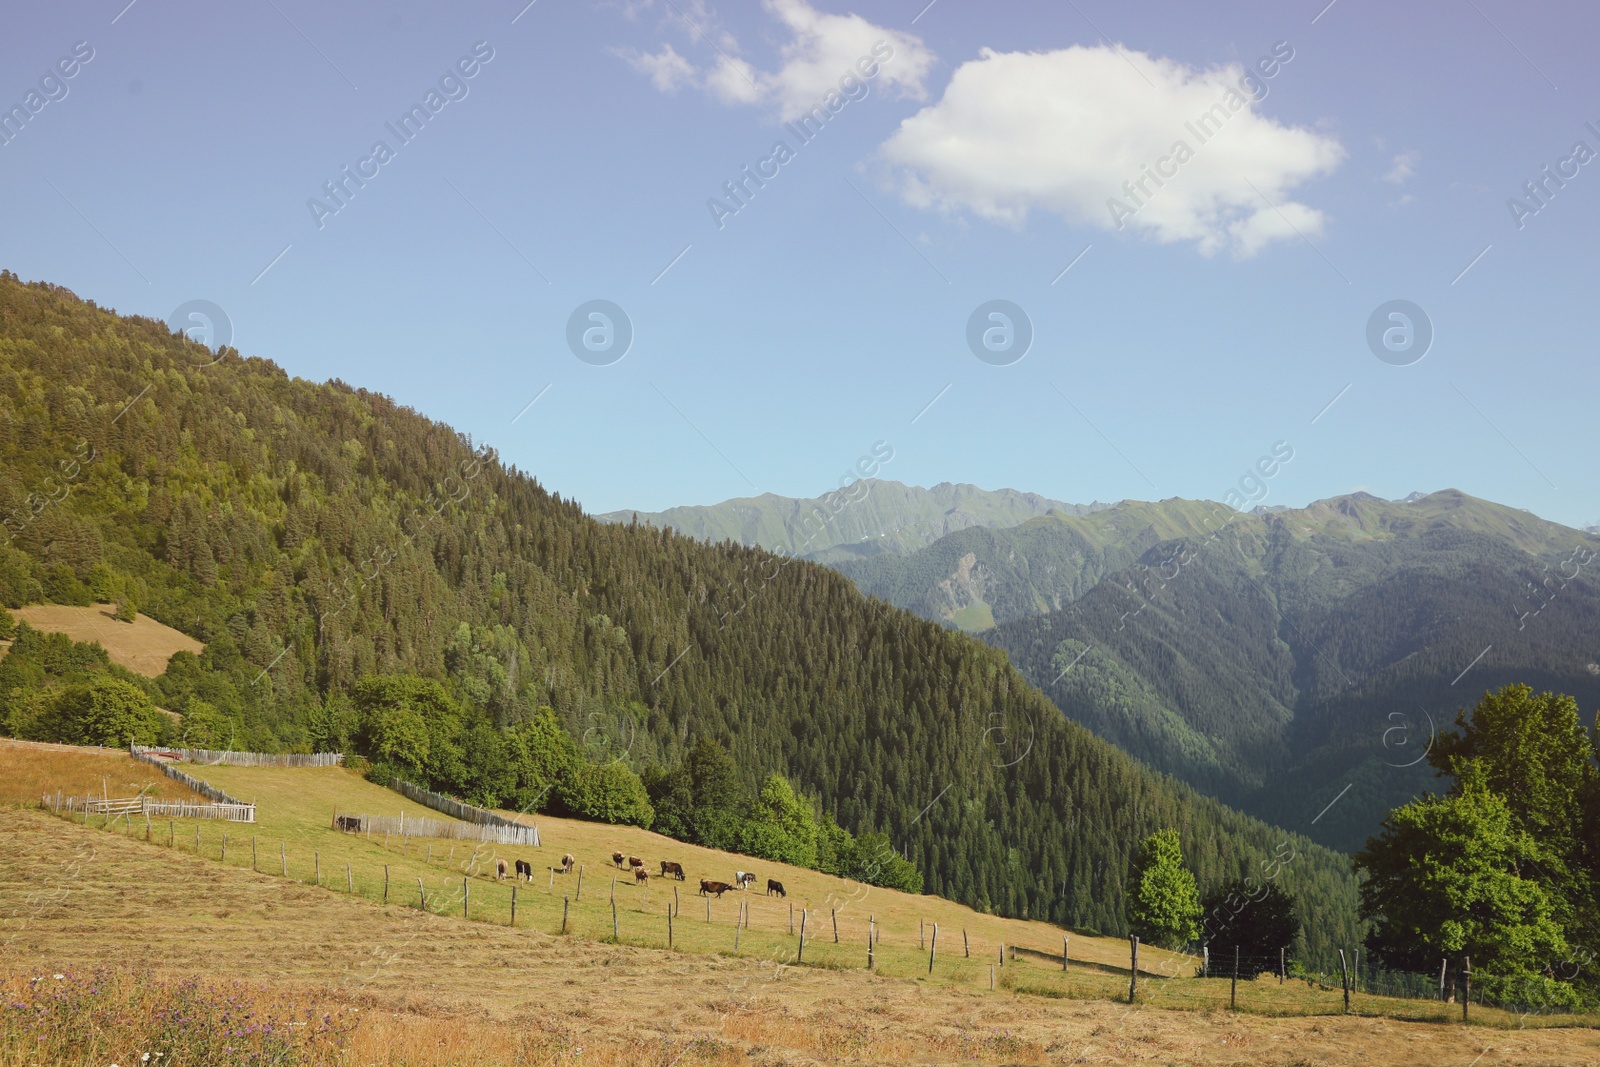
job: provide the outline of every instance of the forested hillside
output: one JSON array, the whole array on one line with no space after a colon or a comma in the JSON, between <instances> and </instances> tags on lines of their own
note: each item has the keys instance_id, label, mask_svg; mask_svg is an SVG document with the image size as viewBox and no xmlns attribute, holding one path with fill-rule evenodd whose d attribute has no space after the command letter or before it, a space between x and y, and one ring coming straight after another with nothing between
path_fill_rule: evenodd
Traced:
<instances>
[{"instance_id":1,"label":"forested hillside","mask_svg":"<svg viewBox=\"0 0 1600 1067\"><path fill-rule=\"evenodd\" d=\"M1575 696L1592 726L1600 694L1600 589L1594 566L1600 545L1593 536L1449 490L1413 503L1391 503L1360 495L1266 515L1237 517L1215 537L1164 541L1060 611L1006 623L987 635L1071 717L1149 763L1243 807L1292 826L1307 826L1349 783L1353 786L1311 831L1326 844L1354 850L1376 831L1383 814L1434 783L1424 756L1432 736L1487 690L1517 681Z\"/></svg>"},{"instance_id":2,"label":"forested hillside","mask_svg":"<svg viewBox=\"0 0 1600 1067\"><path fill-rule=\"evenodd\" d=\"M273 363L224 350L220 360L150 318L120 318L53 286L23 283L0 277L0 511L0 599L7 604L117 600L206 642L204 654L177 653L163 679L147 684L173 711L225 720L237 747L308 748L346 743L351 702L412 685L371 676L415 676L435 684L461 712L452 767L465 791L491 788L470 775L491 772L512 731L530 728L548 705L582 749L638 768L679 766L701 739L724 744L751 790L778 770L849 831L882 831L923 873L927 889L982 908L1118 932L1130 848L1152 828L1175 827L1204 890L1274 864L1304 903L1309 948L1325 962L1331 945L1356 943L1355 888L1347 859L1236 812L1144 767L1062 715L992 647L861 595L843 575L816 565L631 524L601 524L480 446L383 397L344 385L292 379Z\"/></svg>"}]
</instances>

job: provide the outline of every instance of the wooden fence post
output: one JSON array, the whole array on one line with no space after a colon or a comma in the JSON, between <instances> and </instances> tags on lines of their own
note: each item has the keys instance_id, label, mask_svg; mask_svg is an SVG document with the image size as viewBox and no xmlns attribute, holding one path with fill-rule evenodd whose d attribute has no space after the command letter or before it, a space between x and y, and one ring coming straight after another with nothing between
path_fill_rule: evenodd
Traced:
<instances>
[{"instance_id":1,"label":"wooden fence post","mask_svg":"<svg viewBox=\"0 0 1600 1067\"><path fill-rule=\"evenodd\" d=\"M614 910L615 902L615 894L616 878L614 875L611 882L610 897L610 903Z\"/></svg>"},{"instance_id":2,"label":"wooden fence post","mask_svg":"<svg viewBox=\"0 0 1600 1067\"><path fill-rule=\"evenodd\" d=\"M938 928L936 921L933 925L932 937L930 944L928 971L930 975L933 973L936 951Z\"/></svg>"},{"instance_id":3,"label":"wooden fence post","mask_svg":"<svg viewBox=\"0 0 1600 1067\"><path fill-rule=\"evenodd\" d=\"M1136 935L1130 937L1131 956L1130 975L1130 987L1128 1000L1130 1004L1134 1002L1136 994L1138 970L1138 957L1139 939Z\"/></svg>"},{"instance_id":4,"label":"wooden fence post","mask_svg":"<svg viewBox=\"0 0 1600 1067\"><path fill-rule=\"evenodd\" d=\"M995 989L995 969L994 965L990 965L989 972L989 986L991 992Z\"/></svg>"},{"instance_id":5,"label":"wooden fence post","mask_svg":"<svg viewBox=\"0 0 1600 1067\"><path fill-rule=\"evenodd\" d=\"M426 859L427 863L431 864L432 860L431 854L432 852L432 845L430 841L428 848Z\"/></svg>"},{"instance_id":6,"label":"wooden fence post","mask_svg":"<svg viewBox=\"0 0 1600 1067\"><path fill-rule=\"evenodd\" d=\"M169 819L169 848L175 848L175 822Z\"/></svg>"},{"instance_id":7,"label":"wooden fence post","mask_svg":"<svg viewBox=\"0 0 1600 1067\"><path fill-rule=\"evenodd\" d=\"M611 902L611 908L613 915L613 937L614 941L620 941L617 909L614 899Z\"/></svg>"},{"instance_id":8,"label":"wooden fence post","mask_svg":"<svg viewBox=\"0 0 1600 1067\"><path fill-rule=\"evenodd\" d=\"M1280 966L1279 971L1280 985L1284 984L1286 976L1286 952L1285 948L1280 947Z\"/></svg>"},{"instance_id":9,"label":"wooden fence post","mask_svg":"<svg viewBox=\"0 0 1600 1067\"><path fill-rule=\"evenodd\" d=\"M708 893L705 900L706 908L706 922L711 923L711 898Z\"/></svg>"},{"instance_id":10,"label":"wooden fence post","mask_svg":"<svg viewBox=\"0 0 1600 1067\"><path fill-rule=\"evenodd\" d=\"M1068 952L1069 946L1068 939L1068 935L1063 935L1063 958L1062 965L1063 973L1067 973L1068 967Z\"/></svg>"},{"instance_id":11,"label":"wooden fence post","mask_svg":"<svg viewBox=\"0 0 1600 1067\"><path fill-rule=\"evenodd\" d=\"M320 850L314 850L315 880L316 885L320 886Z\"/></svg>"},{"instance_id":12,"label":"wooden fence post","mask_svg":"<svg viewBox=\"0 0 1600 1067\"><path fill-rule=\"evenodd\" d=\"M574 899L581 901L581 892L584 874L584 865L580 864L579 876Z\"/></svg>"},{"instance_id":13,"label":"wooden fence post","mask_svg":"<svg viewBox=\"0 0 1600 1067\"><path fill-rule=\"evenodd\" d=\"M347 892L351 895L353 895L353 873L350 865L347 861Z\"/></svg>"},{"instance_id":14,"label":"wooden fence post","mask_svg":"<svg viewBox=\"0 0 1600 1067\"><path fill-rule=\"evenodd\" d=\"M970 958L970 946L967 931L963 927L963 938L964 958Z\"/></svg>"},{"instance_id":15,"label":"wooden fence post","mask_svg":"<svg viewBox=\"0 0 1600 1067\"><path fill-rule=\"evenodd\" d=\"M1471 964L1469 955L1464 955L1462 970L1462 1018L1465 1024L1468 1020L1471 985Z\"/></svg>"},{"instance_id":16,"label":"wooden fence post","mask_svg":"<svg viewBox=\"0 0 1600 1067\"><path fill-rule=\"evenodd\" d=\"M678 891L678 887L674 884L673 889L674 896L673 899L673 910L675 914L680 911L680 907Z\"/></svg>"},{"instance_id":17,"label":"wooden fence post","mask_svg":"<svg viewBox=\"0 0 1600 1067\"><path fill-rule=\"evenodd\" d=\"M553 867L550 868L549 882L547 889L547 893L553 892L553 880L555 871Z\"/></svg>"},{"instance_id":18,"label":"wooden fence post","mask_svg":"<svg viewBox=\"0 0 1600 1067\"><path fill-rule=\"evenodd\" d=\"M419 909L426 911L426 906L425 889L422 878L418 876L419 894Z\"/></svg>"},{"instance_id":19,"label":"wooden fence post","mask_svg":"<svg viewBox=\"0 0 1600 1067\"><path fill-rule=\"evenodd\" d=\"M791 901L789 904L789 933L792 937L794 934L794 920L793 905Z\"/></svg>"},{"instance_id":20,"label":"wooden fence post","mask_svg":"<svg viewBox=\"0 0 1600 1067\"><path fill-rule=\"evenodd\" d=\"M568 912L570 899L564 894L563 903L563 915L561 933L566 935L568 926Z\"/></svg>"},{"instance_id":21,"label":"wooden fence post","mask_svg":"<svg viewBox=\"0 0 1600 1067\"><path fill-rule=\"evenodd\" d=\"M803 953L805 945L805 939L808 913L808 909L802 908L801 923L796 962L799 963L803 962Z\"/></svg>"},{"instance_id":22,"label":"wooden fence post","mask_svg":"<svg viewBox=\"0 0 1600 1067\"><path fill-rule=\"evenodd\" d=\"M1447 959L1441 959L1441 966L1439 980L1439 995L1441 1002L1447 1001L1446 987Z\"/></svg>"},{"instance_id":23,"label":"wooden fence post","mask_svg":"<svg viewBox=\"0 0 1600 1067\"><path fill-rule=\"evenodd\" d=\"M512 889L511 904L510 921L509 925L515 928L516 922L517 886L513 884Z\"/></svg>"},{"instance_id":24,"label":"wooden fence post","mask_svg":"<svg viewBox=\"0 0 1600 1067\"><path fill-rule=\"evenodd\" d=\"M1202 977L1209 977L1209 946L1202 946L1203 959Z\"/></svg>"},{"instance_id":25,"label":"wooden fence post","mask_svg":"<svg viewBox=\"0 0 1600 1067\"><path fill-rule=\"evenodd\" d=\"M282 872L282 876L287 878L286 844L280 840L280 855Z\"/></svg>"},{"instance_id":26,"label":"wooden fence post","mask_svg":"<svg viewBox=\"0 0 1600 1067\"><path fill-rule=\"evenodd\" d=\"M468 877L463 877L463 919L470 919L469 911L470 895L470 882Z\"/></svg>"},{"instance_id":27,"label":"wooden fence post","mask_svg":"<svg viewBox=\"0 0 1600 1067\"><path fill-rule=\"evenodd\" d=\"M151 823L149 810L146 808L142 810L145 817L146 827L146 833L145 838L148 843L151 839Z\"/></svg>"},{"instance_id":28,"label":"wooden fence post","mask_svg":"<svg viewBox=\"0 0 1600 1067\"><path fill-rule=\"evenodd\" d=\"M257 847L257 838L253 834L251 838L252 848L252 870L258 870Z\"/></svg>"},{"instance_id":29,"label":"wooden fence post","mask_svg":"<svg viewBox=\"0 0 1600 1067\"><path fill-rule=\"evenodd\" d=\"M735 929L734 948L735 953L738 953L740 941L740 932L743 925L745 904L741 903L739 916L736 919Z\"/></svg>"},{"instance_id":30,"label":"wooden fence post","mask_svg":"<svg viewBox=\"0 0 1600 1067\"><path fill-rule=\"evenodd\" d=\"M388 864L384 864L384 870L385 874L384 879L384 887L383 902L386 906L389 898L390 876L390 868Z\"/></svg>"},{"instance_id":31,"label":"wooden fence post","mask_svg":"<svg viewBox=\"0 0 1600 1067\"><path fill-rule=\"evenodd\" d=\"M926 947L926 943L925 924L923 919L919 918L919 949Z\"/></svg>"},{"instance_id":32,"label":"wooden fence post","mask_svg":"<svg viewBox=\"0 0 1600 1067\"><path fill-rule=\"evenodd\" d=\"M1347 1014L1350 1009L1350 994L1348 972L1345 953L1342 948L1338 949L1341 969L1341 981L1343 996L1344 1010Z\"/></svg>"},{"instance_id":33,"label":"wooden fence post","mask_svg":"<svg viewBox=\"0 0 1600 1067\"><path fill-rule=\"evenodd\" d=\"M1235 957L1230 990L1230 1009L1236 1008L1237 989L1239 972L1240 952L1239 946L1236 944L1235 953Z\"/></svg>"},{"instance_id":34,"label":"wooden fence post","mask_svg":"<svg viewBox=\"0 0 1600 1067\"><path fill-rule=\"evenodd\" d=\"M869 916L868 960L867 966L870 971L873 967L874 963L875 917Z\"/></svg>"},{"instance_id":35,"label":"wooden fence post","mask_svg":"<svg viewBox=\"0 0 1600 1067\"><path fill-rule=\"evenodd\" d=\"M836 944L839 942L837 915L836 909L831 908L830 912L832 920L833 932L833 939Z\"/></svg>"},{"instance_id":36,"label":"wooden fence post","mask_svg":"<svg viewBox=\"0 0 1600 1067\"><path fill-rule=\"evenodd\" d=\"M668 946L669 950L673 948L674 941L673 922L673 910L669 907L667 911ZM737 930L736 932L736 950L737 948Z\"/></svg>"},{"instance_id":37,"label":"wooden fence post","mask_svg":"<svg viewBox=\"0 0 1600 1067\"><path fill-rule=\"evenodd\" d=\"M196 853L198 857L201 853L201 837L200 828L197 824L195 833L196 839Z\"/></svg>"},{"instance_id":38,"label":"wooden fence post","mask_svg":"<svg viewBox=\"0 0 1600 1067\"><path fill-rule=\"evenodd\" d=\"M1002 941L999 945L999 965L1000 969L1003 969L1005 964L1005 943Z\"/></svg>"}]
</instances>

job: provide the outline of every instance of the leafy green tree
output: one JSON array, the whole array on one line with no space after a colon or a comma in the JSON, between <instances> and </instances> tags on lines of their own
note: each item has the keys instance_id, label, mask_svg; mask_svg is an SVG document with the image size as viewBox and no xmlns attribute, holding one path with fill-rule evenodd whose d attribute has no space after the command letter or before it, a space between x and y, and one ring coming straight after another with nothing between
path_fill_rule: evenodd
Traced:
<instances>
[{"instance_id":1,"label":"leafy green tree","mask_svg":"<svg viewBox=\"0 0 1600 1067\"><path fill-rule=\"evenodd\" d=\"M1361 915L1374 923L1366 941L1375 957L1392 968L1416 970L1432 968L1442 956L1471 955L1475 966L1500 977L1535 973L1568 954L1557 905L1545 888L1523 873L1540 850L1529 834L1515 827L1509 803L1490 788L1488 769L1475 760L1455 765L1461 777L1457 789L1447 796L1424 796L1390 813L1381 831L1353 861L1367 876L1361 887Z\"/></svg>"},{"instance_id":2,"label":"leafy green tree","mask_svg":"<svg viewBox=\"0 0 1600 1067\"><path fill-rule=\"evenodd\" d=\"M1179 836L1176 830L1164 829L1148 836L1142 841L1132 867L1127 898L1126 922L1131 932L1149 943L1168 948L1179 948L1199 937L1202 911L1194 874L1185 867Z\"/></svg>"},{"instance_id":3,"label":"leafy green tree","mask_svg":"<svg viewBox=\"0 0 1600 1067\"><path fill-rule=\"evenodd\" d=\"M543 705L531 718L506 730L508 757L515 771L514 802L520 810L543 811L560 802L562 783L574 781L582 763L573 740L565 730L551 707Z\"/></svg>"},{"instance_id":4,"label":"leafy green tree","mask_svg":"<svg viewBox=\"0 0 1600 1067\"><path fill-rule=\"evenodd\" d=\"M769 774L738 833L739 851L758 857L803 867L814 867L817 861L817 824L809 804L795 794L792 787L784 777L774 772Z\"/></svg>"},{"instance_id":5,"label":"leafy green tree","mask_svg":"<svg viewBox=\"0 0 1600 1067\"><path fill-rule=\"evenodd\" d=\"M668 768L653 764L645 767L640 775L655 812L653 826L656 831L680 840L692 840L694 802L691 776L686 767Z\"/></svg>"},{"instance_id":6,"label":"leafy green tree","mask_svg":"<svg viewBox=\"0 0 1600 1067\"><path fill-rule=\"evenodd\" d=\"M875 830L857 836L854 843L854 854L850 868L845 872L846 876L870 884L916 894L923 893L925 881L920 870L912 863L895 851L887 835Z\"/></svg>"},{"instance_id":7,"label":"leafy green tree","mask_svg":"<svg viewBox=\"0 0 1600 1067\"><path fill-rule=\"evenodd\" d=\"M654 814L650 801L638 776L620 762L595 763L579 762L575 772L560 787L562 804L575 815L610 823L634 825L646 828L651 826Z\"/></svg>"},{"instance_id":8,"label":"leafy green tree","mask_svg":"<svg viewBox=\"0 0 1600 1067\"><path fill-rule=\"evenodd\" d=\"M5 607L0 606L0 640L10 640L15 636L17 627L16 620Z\"/></svg>"},{"instance_id":9,"label":"leafy green tree","mask_svg":"<svg viewBox=\"0 0 1600 1067\"><path fill-rule=\"evenodd\" d=\"M114 618L119 621L131 623L137 618L137 607L131 597L124 596L116 603Z\"/></svg>"},{"instance_id":10,"label":"leafy green tree","mask_svg":"<svg viewBox=\"0 0 1600 1067\"><path fill-rule=\"evenodd\" d=\"M108 676L99 676L88 682L66 686L55 698L53 708L39 719L49 736L38 739L78 744L123 747L133 744L154 744L159 740L165 727L165 717L155 709L148 695L136 685Z\"/></svg>"},{"instance_id":11,"label":"leafy green tree","mask_svg":"<svg viewBox=\"0 0 1600 1067\"><path fill-rule=\"evenodd\" d=\"M214 705L196 697L188 703L178 730L177 739L183 747L209 749L222 749L234 734L233 722Z\"/></svg>"},{"instance_id":12,"label":"leafy green tree","mask_svg":"<svg viewBox=\"0 0 1600 1067\"><path fill-rule=\"evenodd\" d=\"M363 679L353 688L352 701L358 717L361 753L372 759L376 768L392 767L403 775L434 782L439 776L431 772L447 765L447 756L438 750L438 741L453 732L457 713L449 697L437 682L410 676L376 676Z\"/></svg>"},{"instance_id":13,"label":"leafy green tree","mask_svg":"<svg viewBox=\"0 0 1600 1067\"><path fill-rule=\"evenodd\" d=\"M700 737L690 751L685 762L689 774L694 806L692 825L694 840L711 848L732 849L736 847L744 793L737 767L729 754L721 744L707 737Z\"/></svg>"},{"instance_id":14,"label":"leafy green tree","mask_svg":"<svg viewBox=\"0 0 1600 1067\"><path fill-rule=\"evenodd\" d=\"M1301 929L1294 897L1274 881L1262 882L1252 878L1231 881L1205 901L1201 938L1225 959L1227 949L1237 948L1244 957L1252 957L1252 966L1244 977L1255 978L1261 958L1276 959L1279 950L1292 947Z\"/></svg>"}]
</instances>

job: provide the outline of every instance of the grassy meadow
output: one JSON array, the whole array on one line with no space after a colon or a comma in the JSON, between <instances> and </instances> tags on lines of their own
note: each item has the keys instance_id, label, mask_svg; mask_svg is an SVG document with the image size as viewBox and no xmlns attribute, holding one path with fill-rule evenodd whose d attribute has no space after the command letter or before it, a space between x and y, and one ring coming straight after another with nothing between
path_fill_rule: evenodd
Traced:
<instances>
[{"instance_id":1,"label":"grassy meadow","mask_svg":"<svg viewBox=\"0 0 1600 1067\"><path fill-rule=\"evenodd\" d=\"M1474 1026L1459 1025L1459 1006L1356 995L1346 1016L1339 993L1267 979L1240 983L1238 1010L1228 1011L1229 981L1194 979L1184 959L1142 948L1139 998L1129 1006L1126 942L1071 934L1070 970L1062 975L1059 928L987 916L939 899L853 885L833 877L682 844L641 830L537 816L543 847L523 850L428 838L386 841L332 830L333 813L444 817L342 769L187 768L261 809L255 826L187 819L153 824L73 820L32 809L48 772L66 781L133 780L123 754L0 746L0 976L11 1004L47 996L69 1006L75 984L97 988L109 1019L52 1063L127 1063L148 1030L154 988L180 989L197 1014L225 1012L229 998L258 1005L258 1017L328 1016L299 1060L374 1064L876 1062L1467 1063L1496 1050L1504 1063L1600 1063L1600 1041L1574 1017L1519 1019L1474 1006ZM735 890L709 903L694 891L700 877L730 880L739 867L785 882L788 899ZM612 851L683 863L689 880L638 885L609 862ZM492 877L497 857L532 862L536 879L517 886L515 926L511 920L512 884ZM0 1067L31 1063L12 1026L0 1048ZM568 851L584 866L581 898L577 877L548 871ZM865 970L868 919L881 933L872 971ZM808 915L804 961L787 924ZM925 941L938 922L938 953L930 976ZM666 912L675 905L669 951ZM749 924L735 930L743 903Z\"/></svg>"}]
</instances>

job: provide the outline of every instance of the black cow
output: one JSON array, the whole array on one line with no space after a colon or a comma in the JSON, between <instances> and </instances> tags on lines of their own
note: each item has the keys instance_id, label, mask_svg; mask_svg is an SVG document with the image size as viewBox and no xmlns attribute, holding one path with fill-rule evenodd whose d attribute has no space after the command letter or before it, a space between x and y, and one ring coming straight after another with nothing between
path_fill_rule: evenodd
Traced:
<instances>
[{"instance_id":1,"label":"black cow","mask_svg":"<svg viewBox=\"0 0 1600 1067\"><path fill-rule=\"evenodd\" d=\"M339 815L337 818L337 829L343 832L361 832L361 817L357 816Z\"/></svg>"},{"instance_id":2,"label":"black cow","mask_svg":"<svg viewBox=\"0 0 1600 1067\"><path fill-rule=\"evenodd\" d=\"M520 880L525 877L528 881L532 881L532 865L527 861L519 859L515 861L516 876Z\"/></svg>"},{"instance_id":3,"label":"black cow","mask_svg":"<svg viewBox=\"0 0 1600 1067\"><path fill-rule=\"evenodd\" d=\"M767 879L767 895L777 894L781 897L786 897L786 892L782 883L774 879Z\"/></svg>"}]
</instances>

